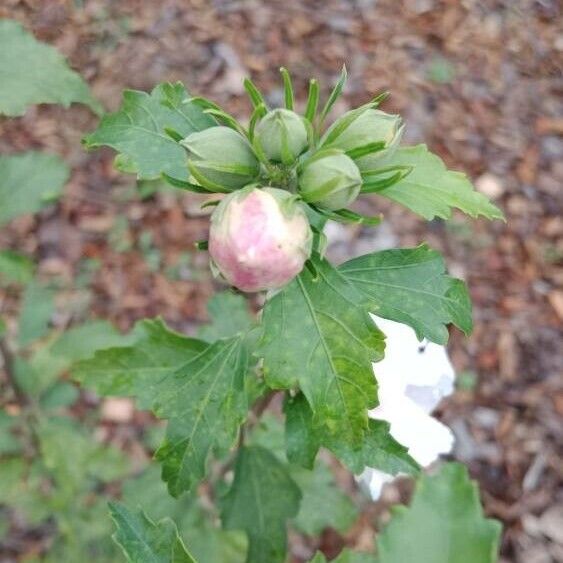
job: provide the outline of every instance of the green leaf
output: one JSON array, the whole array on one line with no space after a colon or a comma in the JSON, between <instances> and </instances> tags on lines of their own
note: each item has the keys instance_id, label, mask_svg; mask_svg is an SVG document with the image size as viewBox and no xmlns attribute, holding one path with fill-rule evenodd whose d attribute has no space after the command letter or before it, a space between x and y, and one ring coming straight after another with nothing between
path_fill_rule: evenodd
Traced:
<instances>
[{"instance_id":1,"label":"green leaf","mask_svg":"<svg viewBox=\"0 0 563 563\"><path fill-rule=\"evenodd\" d=\"M11 283L20 284L26 284L32 279L35 267L33 261L24 255L10 250L0 251L0 286Z\"/></svg>"},{"instance_id":2,"label":"green leaf","mask_svg":"<svg viewBox=\"0 0 563 563\"><path fill-rule=\"evenodd\" d=\"M101 105L93 98L87 85L80 76L69 68L63 56L54 47L38 41L17 22L3 19L0 23L0 77L0 114L11 116L19 116L24 114L29 105L44 103L55 103L68 107L73 101L85 104L97 113L102 113Z\"/></svg>"},{"instance_id":3,"label":"green leaf","mask_svg":"<svg viewBox=\"0 0 563 563\"><path fill-rule=\"evenodd\" d=\"M344 533L357 517L357 511L350 498L339 489L335 482L332 472L325 462L319 459L314 465L307 469L287 463L284 445L284 430L282 422L272 414L266 413L246 438L248 444L265 448L276 456L284 465L289 474L302 491L302 498L298 514L292 521L293 527L308 535L317 535L326 528L332 528Z\"/></svg>"},{"instance_id":4,"label":"green leaf","mask_svg":"<svg viewBox=\"0 0 563 563\"><path fill-rule=\"evenodd\" d=\"M300 394L286 402L285 408L286 416L286 445L288 457L290 461L309 468L320 445L329 448L355 475L361 473L365 467L371 467L379 469L387 473L394 474L401 472L409 474L418 474L419 466L413 458L408 454L408 450L394 439L389 432L389 424L384 421L370 419L363 441L359 446L352 445L343 435L331 435L313 426L311 409L303 395Z\"/></svg>"},{"instance_id":5,"label":"green leaf","mask_svg":"<svg viewBox=\"0 0 563 563\"><path fill-rule=\"evenodd\" d=\"M358 450L345 441L338 438L325 437L322 444L330 449L354 474L359 474L367 467L375 468L393 475L404 473L414 475L418 473L420 468L416 461L408 453L408 449L397 442L390 434L390 425L386 421L370 419L368 429L363 443Z\"/></svg>"},{"instance_id":6,"label":"green leaf","mask_svg":"<svg viewBox=\"0 0 563 563\"><path fill-rule=\"evenodd\" d=\"M392 520L377 538L378 556L377 563L403 563L414 560L418 563L493 563L497 561L499 539L501 527L497 521L485 519L479 501L477 487L469 478L466 467L456 463L444 464L437 475L420 477L410 507L397 506Z\"/></svg>"},{"instance_id":7,"label":"green leaf","mask_svg":"<svg viewBox=\"0 0 563 563\"><path fill-rule=\"evenodd\" d=\"M222 521L226 529L243 529L249 538L249 547L247 563L281 563L285 560L287 535L285 522L297 514L301 495L299 489L288 473L285 467L274 455L263 447L243 447L239 452L236 464L234 481L223 502Z\"/></svg>"},{"instance_id":8,"label":"green leaf","mask_svg":"<svg viewBox=\"0 0 563 563\"><path fill-rule=\"evenodd\" d=\"M209 301L207 307L211 322L203 327L199 330L199 337L206 341L211 342L223 338L234 336L246 331L254 325L254 319L250 313L246 299L241 295L228 291L224 291L213 296Z\"/></svg>"},{"instance_id":9,"label":"green leaf","mask_svg":"<svg viewBox=\"0 0 563 563\"><path fill-rule=\"evenodd\" d=\"M165 440L156 453L156 457L163 465L162 477L167 482L170 494L177 496L184 491L189 490L206 475L207 461L212 451L224 452L234 445L239 429L247 414L248 406L244 380L248 367L248 355L241 337L217 341L181 368L159 389L155 409L157 416L169 419Z\"/></svg>"},{"instance_id":10,"label":"green leaf","mask_svg":"<svg viewBox=\"0 0 563 563\"><path fill-rule=\"evenodd\" d=\"M313 427L313 415L305 397L301 392L294 397L287 397L284 406L284 412L286 416L285 427L285 431L286 453L288 460L292 463L309 469L313 468L315 459L320 446L319 439Z\"/></svg>"},{"instance_id":11,"label":"green leaf","mask_svg":"<svg viewBox=\"0 0 563 563\"><path fill-rule=\"evenodd\" d=\"M78 362L72 369L73 377L102 395L133 396L137 398L140 408L149 409L157 397L157 388L164 380L189 361L199 355L206 347L205 343L172 331L160 319L140 321L135 330L139 337L131 346L106 349L96 352L93 358Z\"/></svg>"},{"instance_id":12,"label":"green leaf","mask_svg":"<svg viewBox=\"0 0 563 563\"><path fill-rule=\"evenodd\" d=\"M337 487L332 473L325 463L318 461L313 471L297 468L291 468L291 475L301 490L303 495L298 515L293 521L293 525L302 533L312 536L319 535L325 528L332 528L344 534L358 517L358 511L350 498Z\"/></svg>"},{"instance_id":13,"label":"green leaf","mask_svg":"<svg viewBox=\"0 0 563 563\"><path fill-rule=\"evenodd\" d=\"M0 156L0 226L5 223L21 215L35 213L61 196L64 186L69 176L69 170L65 163L57 156L30 151L22 154L10 156Z\"/></svg>"},{"instance_id":14,"label":"green leaf","mask_svg":"<svg viewBox=\"0 0 563 563\"><path fill-rule=\"evenodd\" d=\"M326 261L315 257L311 259L318 276L316 280L307 268L290 284L267 301L263 311L263 334L257 353L264 358L264 373L267 384L273 388L282 389L301 388L313 410L313 423L318 426L322 425L328 433L334 433L356 445L360 444L367 425L367 409L377 405L376 383L371 364L383 357L384 337L371 320L362 304L365 299L343 276Z\"/></svg>"},{"instance_id":15,"label":"green leaf","mask_svg":"<svg viewBox=\"0 0 563 563\"><path fill-rule=\"evenodd\" d=\"M131 511L122 504L115 502L109 502L111 516L115 523L117 529L114 538L121 547L129 563L196 563L188 552L179 535L175 524L169 519L164 519L156 524L141 511L135 513Z\"/></svg>"},{"instance_id":16,"label":"green leaf","mask_svg":"<svg viewBox=\"0 0 563 563\"><path fill-rule=\"evenodd\" d=\"M200 563L243 563L246 555L247 540L243 531L225 531L217 526L217 518L214 511L210 510L208 505L204 508L196 495L183 495L178 499L173 499L168 493L165 486L160 477L160 470L156 464L150 464L141 475L133 479L128 479L123 486L123 503L138 506L146 512L151 519L158 520L167 516L174 520L192 555Z\"/></svg>"},{"instance_id":17,"label":"green leaf","mask_svg":"<svg viewBox=\"0 0 563 563\"><path fill-rule=\"evenodd\" d=\"M48 325L54 309L54 299L53 290L34 282L28 285L23 296L23 302L19 320L19 344L23 347L46 335L48 329Z\"/></svg>"},{"instance_id":18,"label":"green leaf","mask_svg":"<svg viewBox=\"0 0 563 563\"><path fill-rule=\"evenodd\" d=\"M105 115L94 132L85 137L84 142L88 148L95 148L104 145L110 146L120 153L120 161L126 163L127 172L136 171L139 179L157 179L164 173L179 179L187 179L187 155L185 149L165 132L165 128L171 128L185 137L194 132L216 125L216 121L190 100L184 86L179 83L163 83L154 88L150 94L141 91L129 90L124 91L122 106L117 112Z\"/></svg>"},{"instance_id":19,"label":"green leaf","mask_svg":"<svg viewBox=\"0 0 563 563\"><path fill-rule=\"evenodd\" d=\"M450 219L454 207L473 217L483 216L489 219L504 219L504 214L482 194L474 190L472 184L464 173L447 170L442 160L427 149L426 145L422 144L412 147L399 148L391 157L380 163L381 167L402 166L409 166L414 169L404 178L391 186L377 192L378 194L404 205L412 211L428 220L438 217L445 219Z\"/></svg>"},{"instance_id":20,"label":"green leaf","mask_svg":"<svg viewBox=\"0 0 563 563\"><path fill-rule=\"evenodd\" d=\"M169 420L166 437L156 456L163 465L163 478L168 484L170 493L175 496L189 489L205 475L207 459L212 451L221 453L233 445L240 425L246 416L248 405L244 379L248 369L248 355L242 336L221 340L211 345L170 331L161 321L142 321L137 330L141 336L132 346L99 351L93 358L77 363L72 373L76 378L101 394L135 396L141 408L151 408L158 416Z\"/></svg>"},{"instance_id":21,"label":"green leaf","mask_svg":"<svg viewBox=\"0 0 563 563\"><path fill-rule=\"evenodd\" d=\"M124 344L131 339L120 334L112 324L106 321L97 320L80 325L72 327L62 334L51 346L50 352L56 356L61 356L70 362L74 362L91 357L97 350L106 349Z\"/></svg>"},{"instance_id":22,"label":"green leaf","mask_svg":"<svg viewBox=\"0 0 563 563\"><path fill-rule=\"evenodd\" d=\"M467 335L472 331L471 301L464 282L446 275L444 261L440 254L424 245L415 248L388 250L362 256L345 263L339 269L349 282L368 297L374 313L385 318L409 325L414 329L419 339L425 337L440 344L445 344L448 339L447 323L453 323Z\"/></svg>"}]
</instances>

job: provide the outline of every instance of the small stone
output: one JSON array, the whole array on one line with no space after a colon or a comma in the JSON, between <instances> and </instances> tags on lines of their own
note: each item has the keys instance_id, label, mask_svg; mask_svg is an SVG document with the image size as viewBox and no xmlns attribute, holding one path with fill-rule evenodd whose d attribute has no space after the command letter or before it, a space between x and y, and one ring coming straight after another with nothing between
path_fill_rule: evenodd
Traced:
<instances>
[{"instance_id":1,"label":"small stone","mask_svg":"<svg viewBox=\"0 0 563 563\"><path fill-rule=\"evenodd\" d=\"M490 173L485 173L479 177L476 181L476 186L477 190L493 200L495 200L499 198L503 195L505 190L501 180L499 177Z\"/></svg>"},{"instance_id":2,"label":"small stone","mask_svg":"<svg viewBox=\"0 0 563 563\"><path fill-rule=\"evenodd\" d=\"M118 423L124 423L128 422L132 419L134 412L134 404L132 400L128 398L108 398L103 401L101 408L101 416L103 420Z\"/></svg>"},{"instance_id":3,"label":"small stone","mask_svg":"<svg viewBox=\"0 0 563 563\"><path fill-rule=\"evenodd\" d=\"M543 534L558 544L563 545L563 505L554 505L547 509L539 518L539 528Z\"/></svg>"}]
</instances>

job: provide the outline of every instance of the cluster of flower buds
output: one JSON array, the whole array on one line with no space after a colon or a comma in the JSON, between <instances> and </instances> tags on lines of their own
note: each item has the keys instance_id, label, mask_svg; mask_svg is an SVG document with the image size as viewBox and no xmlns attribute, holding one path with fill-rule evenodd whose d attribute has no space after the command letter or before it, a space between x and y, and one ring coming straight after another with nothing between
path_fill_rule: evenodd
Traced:
<instances>
[{"instance_id":1,"label":"cluster of flower buds","mask_svg":"<svg viewBox=\"0 0 563 563\"><path fill-rule=\"evenodd\" d=\"M178 142L187 150L189 176L187 181L172 179L176 184L200 193L228 193L212 214L210 237L208 246L213 266L225 280L243 291L251 292L278 288L288 283L302 270L313 249L313 237L308 217L376 224L377 219L364 217L346 208L363 192L375 191L382 170L381 163L390 157L400 141L403 129L400 116L385 113L377 108L384 96L342 115L323 133L324 121L341 91L346 77L345 71L322 111L318 112L319 89L316 81L311 80L308 100L304 116L294 112L294 96L289 74L282 68L286 107L269 110L263 96L250 80L244 82L255 109L247 129L213 103L201 98L193 99L217 120L217 125L189 135ZM393 181L387 174L385 182Z\"/></svg>"}]
</instances>

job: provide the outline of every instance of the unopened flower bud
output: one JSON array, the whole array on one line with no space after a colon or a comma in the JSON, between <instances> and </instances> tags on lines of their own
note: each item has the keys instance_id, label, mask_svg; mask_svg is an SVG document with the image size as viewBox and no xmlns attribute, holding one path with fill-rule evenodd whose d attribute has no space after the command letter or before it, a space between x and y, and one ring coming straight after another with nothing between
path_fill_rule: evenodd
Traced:
<instances>
[{"instance_id":1,"label":"unopened flower bud","mask_svg":"<svg viewBox=\"0 0 563 563\"><path fill-rule=\"evenodd\" d=\"M400 116L386 113L376 109L368 109L360 113L356 118L351 120L354 110L345 114L337 120L333 124L326 132L321 142L321 146L340 149L347 152L357 150L375 143L384 143L384 148L376 149L372 153L355 158L356 164L361 171L375 168L375 163L391 155L399 144L404 128Z\"/></svg>"},{"instance_id":2,"label":"unopened flower bud","mask_svg":"<svg viewBox=\"0 0 563 563\"><path fill-rule=\"evenodd\" d=\"M286 164L290 164L294 162L299 155L305 150L308 144L308 139L307 130L302 117L290 110L284 109L275 109L265 115L256 127L255 136L256 140L269 160Z\"/></svg>"},{"instance_id":3,"label":"unopened flower bud","mask_svg":"<svg viewBox=\"0 0 563 563\"><path fill-rule=\"evenodd\" d=\"M295 196L286 191L274 188L259 188L249 187L225 196L212 214L209 241L209 250L213 263L225 279L234 286L245 292L253 292L282 287L299 274L310 255L312 247L312 234L303 205L295 200Z\"/></svg>"},{"instance_id":4,"label":"unopened flower bud","mask_svg":"<svg viewBox=\"0 0 563 563\"><path fill-rule=\"evenodd\" d=\"M310 162L305 164L299 178L299 191L305 201L317 204L322 207L332 210L338 210L346 207L356 199L360 192L362 181L360 171L352 159L345 154L335 151L327 151L325 157L321 154L312 158Z\"/></svg>"},{"instance_id":5,"label":"unopened flower bud","mask_svg":"<svg viewBox=\"0 0 563 563\"><path fill-rule=\"evenodd\" d=\"M212 189L216 186L228 189L238 189L256 180L260 171L259 162L247 140L235 130L225 126L215 126L189 135L180 142L188 151L188 160L190 167L190 171L196 182Z\"/></svg>"}]
</instances>

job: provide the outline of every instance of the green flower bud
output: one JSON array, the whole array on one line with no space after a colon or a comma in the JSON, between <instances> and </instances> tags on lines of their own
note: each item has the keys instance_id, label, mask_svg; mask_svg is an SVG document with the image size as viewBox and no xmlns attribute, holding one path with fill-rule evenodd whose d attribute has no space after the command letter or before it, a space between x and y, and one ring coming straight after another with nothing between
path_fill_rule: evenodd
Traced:
<instances>
[{"instance_id":1,"label":"green flower bud","mask_svg":"<svg viewBox=\"0 0 563 563\"><path fill-rule=\"evenodd\" d=\"M308 142L308 138L307 129L303 119L293 111L285 109L275 109L265 115L256 128L255 135L255 139L268 159L275 162L282 162L289 165L294 162L299 155L307 148Z\"/></svg>"},{"instance_id":2,"label":"green flower bud","mask_svg":"<svg viewBox=\"0 0 563 563\"><path fill-rule=\"evenodd\" d=\"M321 146L340 149L350 154L354 159L358 168L362 171L376 168L376 163L391 155L399 144L404 128L400 116L386 113L372 108L365 110L353 110L345 114L336 121L332 125L326 132L321 142ZM375 143L384 143L383 149L376 149L372 152L358 157L353 156L353 152L362 153L361 149ZM359 114L354 118L355 113Z\"/></svg>"},{"instance_id":3,"label":"green flower bud","mask_svg":"<svg viewBox=\"0 0 563 563\"><path fill-rule=\"evenodd\" d=\"M226 126L216 126L189 135L180 142L188 151L188 163L190 172L196 182L207 188L219 191L238 189L256 180L260 171L260 164L249 143L240 133Z\"/></svg>"},{"instance_id":4,"label":"green flower bud","mask_svg":"<svg viewBox=\"0 0 563 563\"><path fill-rule=\"evenodd\" d=\"M361 189L362 179L359 169L351 158L339 151L329 150L314 157L305 165L299 176L299 190L302 197L305 201L317 204L330 210L338 210L346 207L356 199Z\"/></svg>"}]
</instances>

